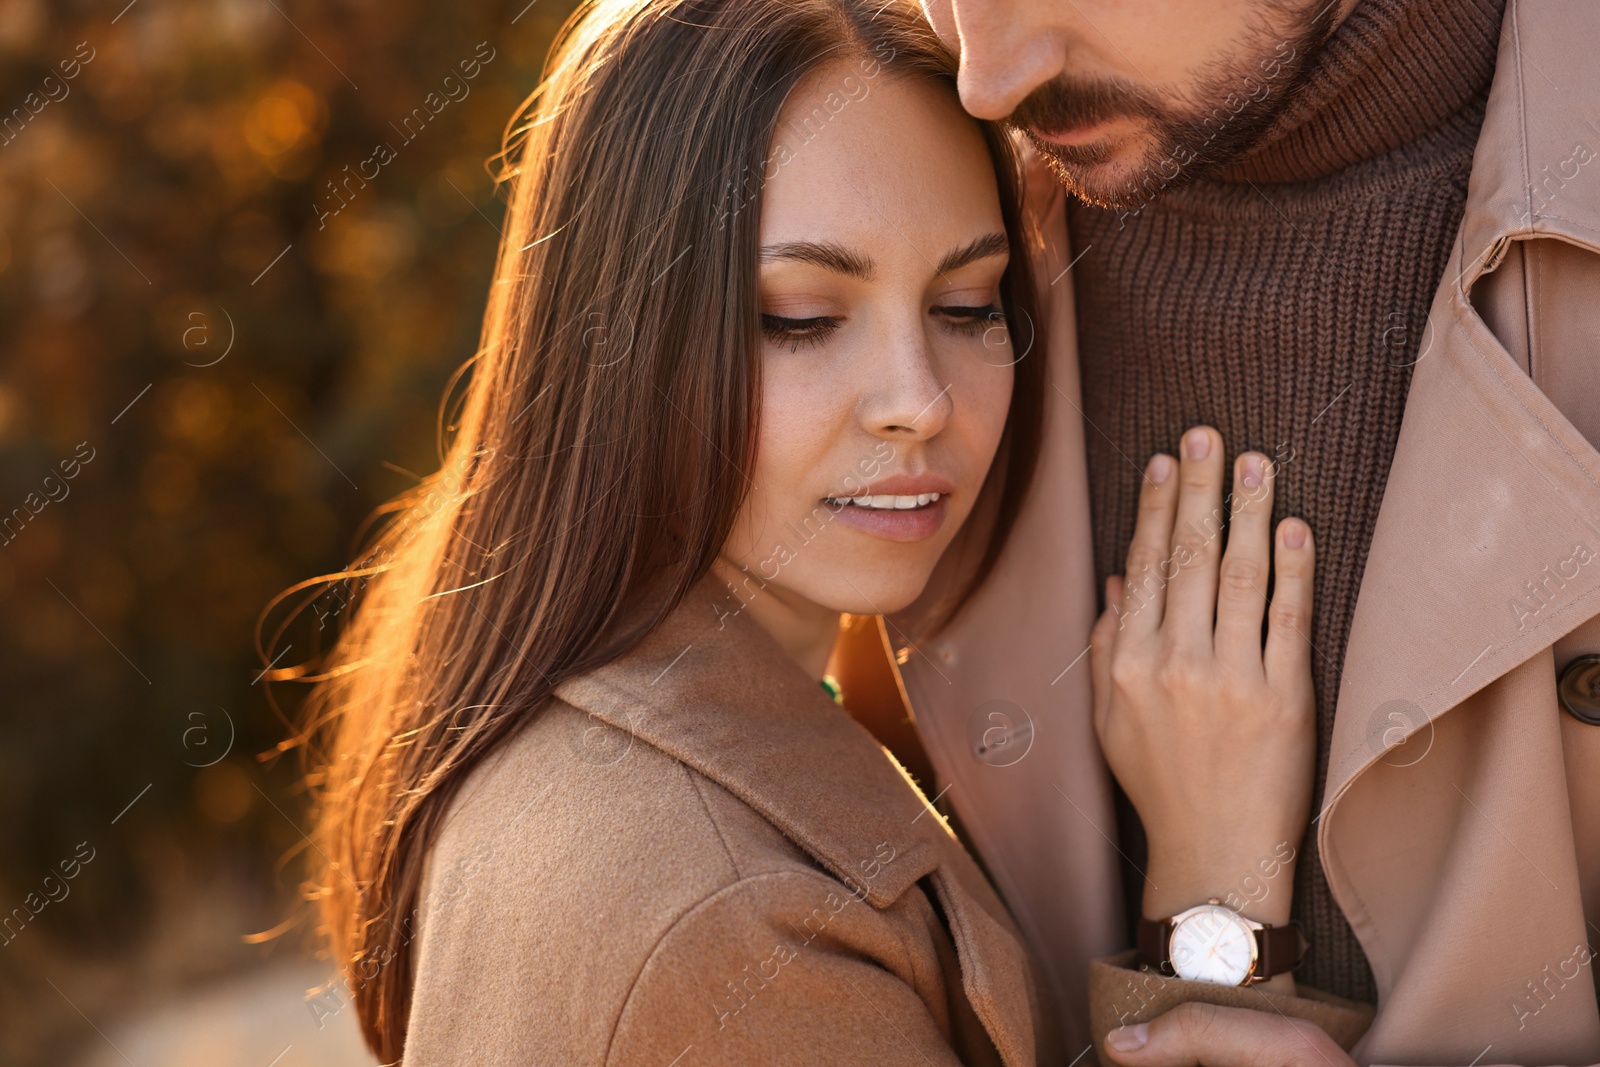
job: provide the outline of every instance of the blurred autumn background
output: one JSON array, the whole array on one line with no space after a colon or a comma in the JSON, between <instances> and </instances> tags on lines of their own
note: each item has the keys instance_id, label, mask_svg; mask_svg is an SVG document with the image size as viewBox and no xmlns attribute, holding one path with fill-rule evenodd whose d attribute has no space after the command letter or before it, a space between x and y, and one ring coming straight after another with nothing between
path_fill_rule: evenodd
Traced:
<instances>
[{"instance_id":1,"label":"blurred autumn background","mask_svg":"<svg viewBox=\"0 0 1600 1067\"><path fill-rule=\"evenodd\" d=\"M447 379L475 347L503 207L487 169L511 115L530 90L571 0L0 0L0 625L0 799L0 1063L287 1066L366 1062L347 1002L306 996L331 974L303 923L259 944L245 936L279 927L294 911L305 820L296 757L273 752L286 733L264 695L253 637L259 613L286 586L350 562L357 532L373 508L437 465L436 416ZM292 664L337 612L326 607L283 638ZM273 688L291 713L295 686Z\"/></svg>"}]
</instances>

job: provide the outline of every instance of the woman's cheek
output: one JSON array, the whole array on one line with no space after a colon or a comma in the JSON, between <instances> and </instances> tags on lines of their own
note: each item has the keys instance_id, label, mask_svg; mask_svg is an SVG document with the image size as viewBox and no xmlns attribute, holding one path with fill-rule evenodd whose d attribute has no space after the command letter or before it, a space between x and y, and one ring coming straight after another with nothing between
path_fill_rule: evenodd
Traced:
<instances>
[{"instance_id":1,"label":"woman's cheek","mask_svg":"<svg viewBox=\"0 0 1600 1067\"><path fill-rule=\"evenodd\" d=\"M1014 369L1009 365L998 366L979 362L969 370L966 393L971 397L966 434L972 443L973 470L986 470L994 455L1004 431L1010 408L1011 394L1015 379Z\"/></svg>"},{"instance_id":2,"label":"woman's cheek","mask_svg":"<svg viewBox=\"0 0 1600 1067\"><path fill-rule=\"evenodd\" d=\"M815 483L828 455L826 436L831 421L823 416L832 390L799 361L781 358L768 360L763 368L763 385L752 483L735 530L742 535L740 548L757 557L771 551L786 523L809 510L807 490Z\"/></svg>"},{"instance_id":3,"label":"woman's cheek","mask_svg":"<svg viewBox=\"0 0 1600 1067\"><path fill-rule=\"evenodd\" d=\"M818 355L808 359L803 351L797 359L785 352L780 359L769 359L763 369L763 395L758 438L757 471L769 471L769 485L793 487L791 493L802 493L822 478L834 473L828 469L828 461L838 462L834 454L841 432L847 429L855 399L848 381L841 376L836 365Z\"/></svg>"}]
</instances>

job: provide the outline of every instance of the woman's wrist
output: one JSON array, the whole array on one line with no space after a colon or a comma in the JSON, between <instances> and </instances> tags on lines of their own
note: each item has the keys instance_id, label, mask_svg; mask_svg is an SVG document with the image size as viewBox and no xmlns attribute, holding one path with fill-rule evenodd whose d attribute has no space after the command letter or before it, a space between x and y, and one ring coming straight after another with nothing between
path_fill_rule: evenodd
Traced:
<instances>
[{"instance_id":1,"label":"woman's wrist","mask_svg":"<svg viewBox=\"0 0 1600 1067\"><path fill-rule=\"evenodd\" d=\"M1201 847L1169 848L1152 841L1143 895L1143 913L1146 918L1161 919L1214 899L1249 920L1277 926L1289 923L1292 904L1296 849L1287 839L1262 846L1237 846L1217 847L1214 843L1200 842Z\"/></svg>"}]
</instances>

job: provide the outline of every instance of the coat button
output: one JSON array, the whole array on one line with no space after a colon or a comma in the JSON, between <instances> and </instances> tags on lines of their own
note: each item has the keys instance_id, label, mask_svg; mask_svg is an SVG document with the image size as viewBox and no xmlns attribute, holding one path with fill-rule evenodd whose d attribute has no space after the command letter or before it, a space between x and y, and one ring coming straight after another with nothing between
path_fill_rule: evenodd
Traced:
<instances>
[{"instance_id":1,"label":"coat button","mask_svg":"<svg viewBox=\"0 0 1600 1067\"><path fill-rule=\"evenodd\" d=\"M1558 695L1563 708L1580 721L1590 725L1600 726L1600 655L1588 654L1572 660L1560 673L1558 680Z\"/></svg>"}]
</instances>

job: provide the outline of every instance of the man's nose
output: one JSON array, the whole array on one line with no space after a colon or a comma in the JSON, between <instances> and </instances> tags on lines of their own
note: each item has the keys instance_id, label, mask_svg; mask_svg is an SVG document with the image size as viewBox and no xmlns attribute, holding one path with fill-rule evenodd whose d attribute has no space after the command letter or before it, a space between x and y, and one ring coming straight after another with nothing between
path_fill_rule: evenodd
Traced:
<instances>
[{"instance_id":1,"label":"man's nose","mask_svg":"<svg viewBox=\"0 0 1600 1067\"><path fill-rule=\"evenodd\" d=\"M932 26L947 46L960 53L958 89L963 108L978 119L998 120L1012 113L1032 90L1060 73L1064 54L1057 35L1041 22L1035 10L1040 4L1011 0L924 0L924 9Z\"/></svg>"}]
</instances>

